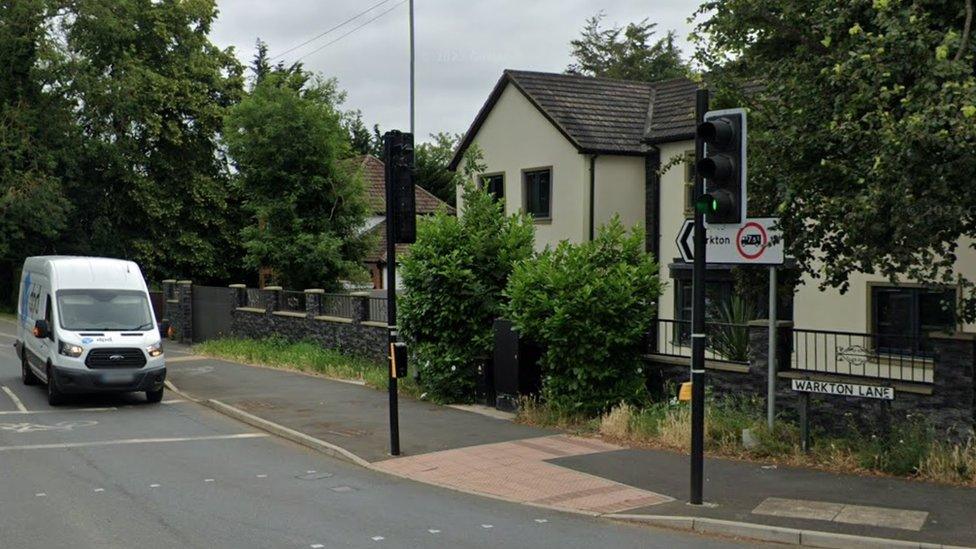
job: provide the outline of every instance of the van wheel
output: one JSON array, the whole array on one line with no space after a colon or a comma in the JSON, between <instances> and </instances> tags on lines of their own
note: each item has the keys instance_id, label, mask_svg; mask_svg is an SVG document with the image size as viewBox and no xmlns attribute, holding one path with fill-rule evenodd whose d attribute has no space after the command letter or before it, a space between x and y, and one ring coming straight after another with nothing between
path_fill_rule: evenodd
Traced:
<instances>
[{"instance_id":1,"label":"van wheel","mask_svg":"<svg viewBox=\"0 0 976 549\"><path fill-rule=\"evenodd\" d=\"M153 391L146 391L146 398L149 403L158 403L162 401L164 393L164 388L160 388L159 390Z\"/></svg>"},{"instance_id":2,"label":"van wheel","mask_svg":"<svg viewBox=\"0 0 976 549\"><path fill-rule=\"evenodd\" d=\"M23 354L21 362L22 362L22 380L24 384L30 386L37 385L40 381L30 368L25 351Z\"/></svg>"},{"instance_id":3,"label":"van wheel","mask_svg":"<svg viewBox=\"0 0 976 549\"><path fill-rule=\"evenodd\" d=\"M58 406L64 403L65 397L64 393L56 386L52 368L48 365L47 372L47 386L48 402L50 406Z\"/></svg>"}]
</instances>

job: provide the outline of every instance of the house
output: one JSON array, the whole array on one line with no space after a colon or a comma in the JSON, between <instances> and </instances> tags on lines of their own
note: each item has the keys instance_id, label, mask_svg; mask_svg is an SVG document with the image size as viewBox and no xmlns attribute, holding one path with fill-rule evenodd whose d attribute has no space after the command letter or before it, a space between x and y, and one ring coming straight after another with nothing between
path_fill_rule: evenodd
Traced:
<instances>
[{"instance_id":1,"label":"house","mask_svg":"<svg viewBox=\"0 0 976 549\"><path fill-rule=\"evenodd\" d=\"M375 239L375 244L368 254L365 261L374 289L384 289L386 282L387 249L385 217L386 213L385 186L385 167L384 162L372 155L365 155L354 160L362 169L365 180L370 213L364 230L377 235ZM451 215L455 215L455 209L420 186L415 186L415 202L417 215L431 215L442 208ZM399 257L409 249L408 244L397 244L396 252Z\"/></svg>"},{"instance_id":2,"label":"house","mask_svg":"<svg viewBox=\"0 0 976 549\"><path fill-rule=\"evenodd\" d=\"M673 338L664 333L691 319L691 265L682 261L674 238L685 219L692 217L693 187L695 82L684 78L648 83L539 72L505 70L460 143L450 167L457 170L468 147L478 145L487 168L475 180L505 201L506 213L524 211L535 219L537 249L563 241L582 242L592 238L596 229L616 213L626 225L643 225L646 251L658 259L664 289L658 308L660 342ZM796 328L890 335L889 345L911 345L930 330L973 329L973 325L955 326L954 314L961 288L931 285L893 284L881 275L853 273L849 291L822 290L806 275L793 296L779 305L780 319L792 319ZM707 295L710 303L727 301L734 292L730 265L710 265L707 271ZM959 248L958 269L972 280L976 275L976 253L965 244ZM458 203L459 216L464 214L463 201Z\"/></svg>"}]
</instances>

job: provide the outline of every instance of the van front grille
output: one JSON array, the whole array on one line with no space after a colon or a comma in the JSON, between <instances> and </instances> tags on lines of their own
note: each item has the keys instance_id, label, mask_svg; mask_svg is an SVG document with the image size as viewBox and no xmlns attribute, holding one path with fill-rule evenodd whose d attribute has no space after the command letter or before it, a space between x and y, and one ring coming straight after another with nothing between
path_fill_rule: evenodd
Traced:
<instances>
[{"instance_id":1,"label":"van front grille","mask_svg":"<svg viewBox=\"0 0 976 549\"><path fill-rule=\"evenodd\" d=\"M96 369L121 368L140 368L146 365L146 359L144 353L139 348L100 348L91 350L85 359L85 363L89 368Z\"/></svg>"}]
</instances>

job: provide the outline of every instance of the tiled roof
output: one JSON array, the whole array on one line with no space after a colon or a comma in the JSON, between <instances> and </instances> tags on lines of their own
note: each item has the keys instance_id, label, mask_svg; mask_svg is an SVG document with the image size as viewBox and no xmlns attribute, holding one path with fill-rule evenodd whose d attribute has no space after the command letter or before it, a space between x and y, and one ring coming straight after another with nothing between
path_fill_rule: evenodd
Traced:
<instances>
[{"instance_id":1,"label":"tiled roof","mask_svg":"<svg viewBox=\"0 0 976 549\"><path fill-rule=\"evenodd\" d=\"M690 139L694 133L694 112L696 83L685 78L650 83L554 73L506 70L459 145L450 167L455 170L466 149L506 87L510 84L522 92L559 131L582 153L634 155L644 154L647 144Z\"/></svg>"},{"instance_id":2,"label":"tiled roof","mask_svg":"<svg viewBox=\"0 0 976 549\"><path fill-rule=\"evenodd\" d=\"M355 158L357 162L361 163L366 181L368 201L372 212L377 215L385 215L385 167L384 162L370 154ZM439 207L445 207L450 214L454 215L455 209L426 190L419 186L415 186L416 214L434 214Z\"/></svg>"},{"instance_id":3,"label":"tiled roof","mask_svg":"<svg viewBox=\"0 0 976 549\"><path fill-rule=\"evenodd\" d=\"M375 244L367 254L365 260L366 263L385 263L387 257L386 224L383 220L375 226L369 229L368 233L377 235ZM396 251L398 259L409 250L409 244L401 244L396 244Z\"/></svg>"}]
</instances>

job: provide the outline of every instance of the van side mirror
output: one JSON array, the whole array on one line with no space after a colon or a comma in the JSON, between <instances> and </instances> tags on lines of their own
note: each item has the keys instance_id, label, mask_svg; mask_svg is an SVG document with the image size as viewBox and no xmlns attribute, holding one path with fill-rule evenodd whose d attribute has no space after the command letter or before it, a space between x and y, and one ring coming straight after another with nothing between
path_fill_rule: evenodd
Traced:
<instances>
[{"instance_id":1,"label":"van side mirror","mask_svg":"<svg viewBox=\"0 0 976 549\"><path fill-rule=\"evenodd\" d=\"M35 323L33 330L33 335L37 338L41 339L45 338L49 338L51 335L50 327L45 319L37 319Z\"/></svg>"}]
</instances>

